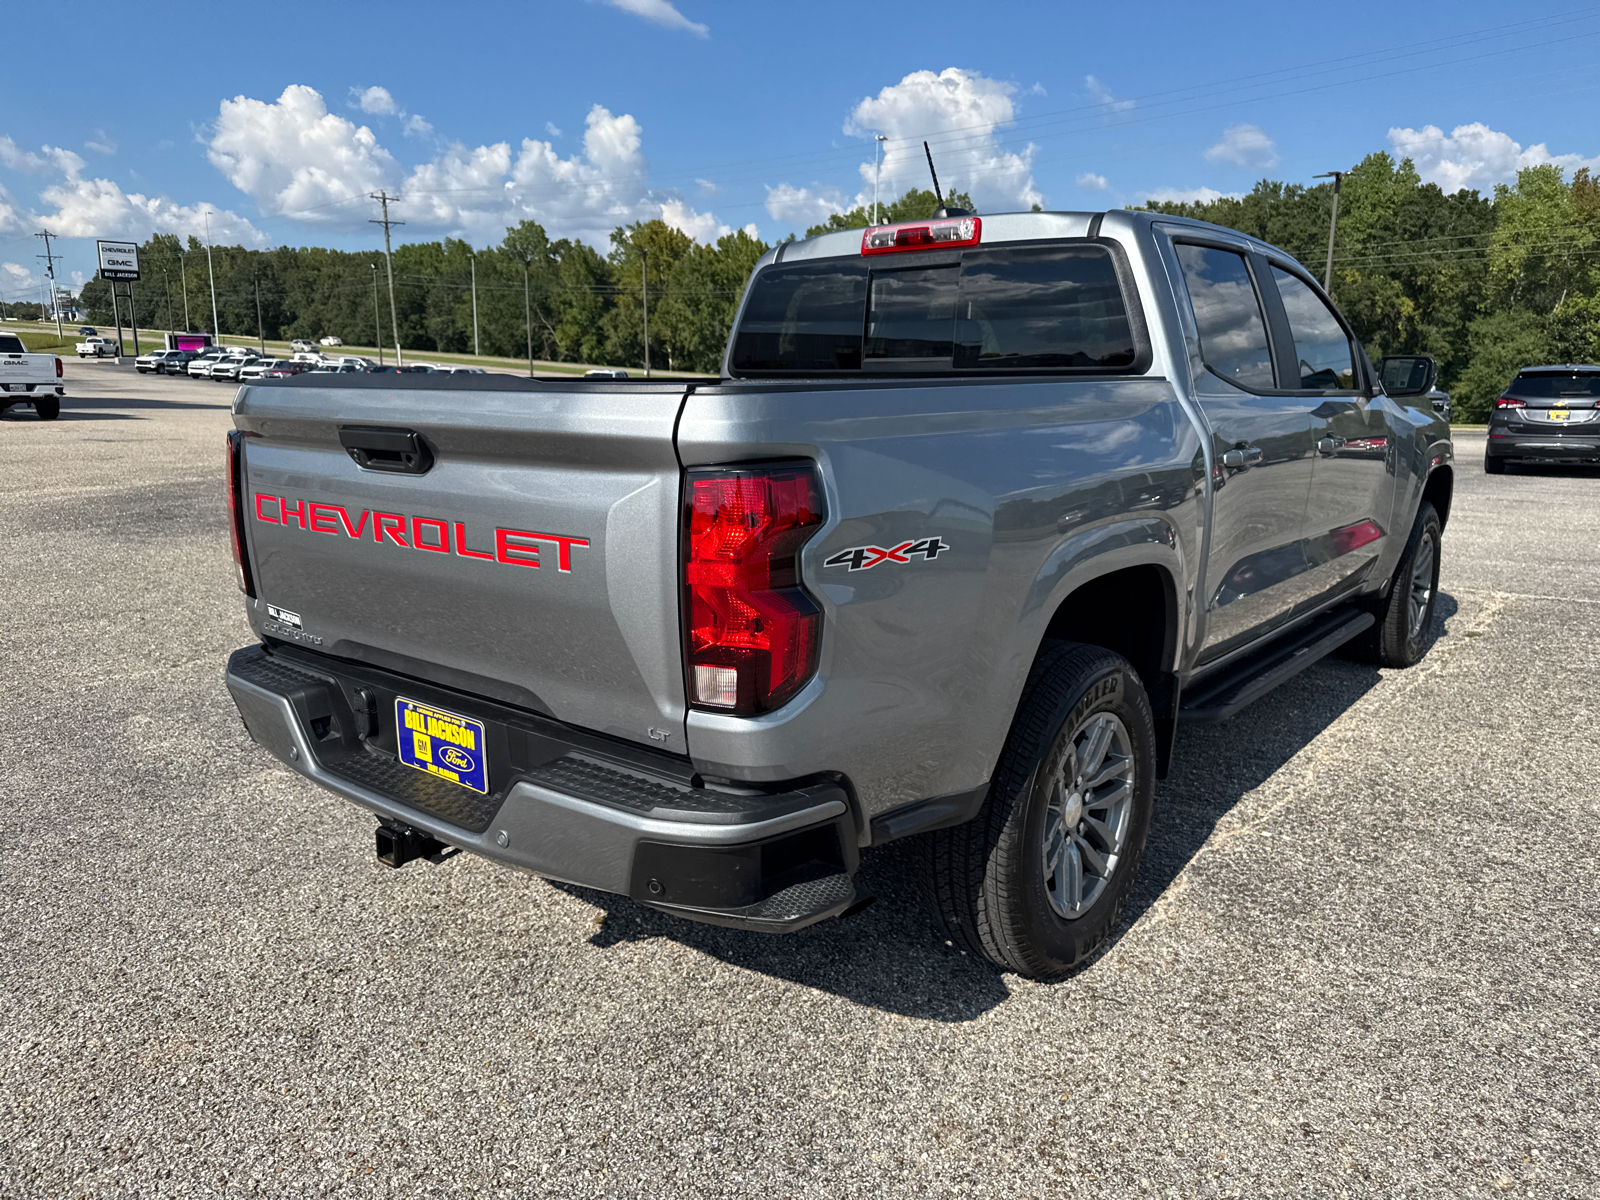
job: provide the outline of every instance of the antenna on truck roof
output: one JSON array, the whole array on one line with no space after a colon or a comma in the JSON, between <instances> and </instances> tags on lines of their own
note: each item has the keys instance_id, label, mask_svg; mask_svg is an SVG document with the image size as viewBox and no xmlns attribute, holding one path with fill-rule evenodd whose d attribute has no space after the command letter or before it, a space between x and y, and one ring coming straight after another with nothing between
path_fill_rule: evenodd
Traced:
<instances>
[{"instance_id":1,"label":"antenna on truck roof","mask_svg":"<svg viewBox=\"0 0 1600 1200\"><path fill-rule=\"evenodd\" d=\"M966 216L971 215L969 210L958 207L947 207L940 189L934 164L928 143L925 139L924 148L932 179L934 193L939 206L932 216L936 218Z\"/></svg>"}]
</instances>

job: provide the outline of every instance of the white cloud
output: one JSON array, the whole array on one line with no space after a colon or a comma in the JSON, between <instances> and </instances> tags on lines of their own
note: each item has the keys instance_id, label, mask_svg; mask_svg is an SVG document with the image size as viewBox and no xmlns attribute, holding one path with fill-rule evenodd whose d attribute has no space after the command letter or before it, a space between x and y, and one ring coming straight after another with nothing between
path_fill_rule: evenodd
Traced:
<instances>
[{"instance_id":1,"label":"white cloud","mask_svg":"<svg viewBox=\"0 0 1600 1200\"><path fill-rule=\"evenodd\" d=\"M402 130L407 136L418 137L432 136L433 130L432 124L418 114L412 114L407 118Z\"/></svg>"},{"instance_id":2,"label":"white cloud","mask_svg":"<svg viewBox=\"0 0 1600 1200\"><path fill-rule=\"evenodd\" d=\"M546 121L544 128L546 133L552 138L559 138L563 136L563 131L551 121Z\"/></svg>"},{"instance_id":3,"label":"white cloud","mask_svg":"<svg viewBox=\"0 0 1600 1200\"><path fill-rule=\"evenodd\" d=\"M696 186L702 195L709 196L713 196L720 193L722 189L721 186L712 181L696 177L695 182Z\"/></svg>"},{"instance_id":4,"label":"white cloud","mask_svg":"<svg viewBox=\"0 0 1600 1200\"><path fill-rule=\"evenodd\" d=\"M1108 190L1108 181L1106 176L1094 173L1083 173L1076 177L1077 186L1090 190L1101 191Z\"/></svg>"},{"instance_id":5,"label":"white cloud","mask_svg":"<svg viewBox=\"0 0 1600 1200\"><path fill-rule=\"evenodd\" d=\"M115 141L102 129L96 131L95 137L85 142L85 148L103 155L111 155L116 152L117 146Z\"/></svg>"},{"instance_id":6,"label":"white cloud","mask_svg":"<svg viewBox=\"0 0 1600 1200\"><path fill-rule=\"evenodd\" d=\"M1525 148L1505 133L1476 122L1455 127L1448 136L1437 126L1429 125L1420 130L1395 127L1387 134L1397 156L1412 159L1423 181L1437 183L1448 194L1464 188L1486 190L1497 183L1512 183L1520 169L1553 163L1570 173L1585 166L1600 173L1600 157L1586 158L1576 153L1553 155L1544 142Z\"/></svg>"},{"instance_id":7,"label":"white cloud","mask_svg":"<svg viewBox=\"0 0 1600 1200\"><path fill-rule=\"evenodd\" d=\"M1256 125L1245 123L1227 127L1223 132L1222 139L1204 152L1204 156L1208 161L1225 162L1245 168L1269 168L1279 163L1279 156L1274 142Z\"/></svg>"},{"instance_id":8,"label":"white cloud","mask_svg":"<svg viewBox=\"0 0 1600 1200\"><path fill-rule=\"evenodd\" d=\"M703 38L708 37L710 31L706 25L690 21L668 0L603 0L608 4L666 28L688 32Z\"/></svg>"},{"instance_id":9,"label":"white cloud","mask_svg":"<svg viewBox=\"0 0 1600 1200\"><path fill-rule=\"evenodd\" d=\"M844 196L835 189L821 189L817 191L781 183L775 187L769 187L766 202L767 213L775 220L791 223L801 230L825 222L830 215L845 212L849 205Z\"/></svg>"},{"instance_id":10,"label":"white cloud","mask_svg":"<svg viewBox=\"0 0 1600 1200\"><path fill-rule=\"evenodd\" d=\"M1136 100L1116 100L1111 91L1093 75L1087 75L1085 79L1085 88L1094 104L1105 106L1109 113L1122 113L1136 107Z\"/></svg>"},{"instance_id":11,"label":"white cloud","mask_svg":"<svg viewBox=\"0 0 1600 1200\"><path fill-rule=\"evenodd\" d=\"M320 94L305 85L291 85L272 103L239 96L222 102L208 150L209 161L235 186L255 200L265 213L325 224L350 224L359 200L382 187L394 192L403 176L402 168L368 128L329 112ZM383 88L369 88L361 97L364 105L375 91L393 103Z\"/></svg>"},{"instance_id":12,"label":"white cloud","mask_svg":"<svg viewBox=\"0 0 1600 1200\"><path fill-rule=\"evenodd\" d=\"M1209 203L1223 198L1240 199L1243 193L1224 193L1209 187L1201 187L1190 189L1160 188L1144 194L1151 203L1178 203L1182 204Z\"/></svg>"},{"instance_id":13,"label":"white cloud","mask_svg":"<svg viewBox=\"0 0 1600 1200\"><path fill-rule=\"evenodd\" d=\"M270 240L243 217L208 204L182 206L168 197L126 192L111 179L84 177L84 160L75 153L47 146L43 160L57 177L38 194L44 208L37 212L25 211L4 188L0 186L0 231L31 232L40 228L62 237L146 239L155 232L174 232L184 236L203 236L208 212L213 240L259 247L270 245Z\"/></svg>"},{"instance_id":14,"label":"white cloud","mask_svg":"<svg viewBox=\"0 0 1600 1200\"><path fill-rule=\"evenodd\" d=\"M4 277L3 281L6 303L12 303L20 299L26 301L31 299L36 301L42 299L40 291L46 280L30 267L12 262L0 262L0 270Z\"/></svg>"},{"instance_id":15,"label":"white cloud","mask_svg":"<svg viewBox=\"0 0 1600 1200\"><path fill-rule=\"evenodd\" d=\"M395 115L400 111L390 92L381 86L372 86L362 90L352 88L359 108L364 112L377 115Z\"/></svg>"},{"instance_id":16,"label":"white cloud","mask_svg":"<svg viewBox=\"0 0 1600 1200\"><path fill-rule=\"evenodd\" d=\"M880 133L887 135L882 163L882 197L885 201L912 187L929 188L930 182L921 140L930 140L942 190L969 192L982 212L1025 209L1044 200L1030 172L1035 150L1031 144L1017 154L1001 150L995 132L1013 121L1015 85L958 68L949 68L940 73L917 71L859 103L843 125L846 134L869 139ZM858 168L863 187L855 202L868 205L872 197L874 166L870 157Z\"/></svg>"},{"instance_id":17,"label":"white cloud","mask_svg":"<svg viewBox=\"0 0 1600 1200\"><path fill-rule=\"evenodd\" d=\"M0 163L12 170L27 174L34 174L46 170L50 165L49 160L39 155L21 150L10 136L0 134Z\"/></svg>"}]
</instances>

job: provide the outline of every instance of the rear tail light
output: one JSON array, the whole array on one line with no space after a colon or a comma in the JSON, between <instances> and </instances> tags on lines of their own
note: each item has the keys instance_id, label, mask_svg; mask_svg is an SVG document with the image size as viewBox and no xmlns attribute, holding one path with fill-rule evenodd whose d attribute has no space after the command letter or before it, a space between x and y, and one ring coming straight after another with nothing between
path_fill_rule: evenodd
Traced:
<instances>
[{"instance_id":1,"label":"rear tail light","mask_svg":"<svg viewBox=\"0 0 1600 1200\"><path fill-rule=\"evenodd\" d=\"M56 376L58 379L64 377L64 369L62 359L57 357L55 361L56 372Z\"/></svg>"},{"instance_id":2,"label":"rear tail light","mask_svg":"<svg viewBox=\"0 0 1600 1200\"><path fill-rule=\"evenodd\" d=\"M1495 409L1526 408L1525 400L1509 396L1503 396L1496 401Z\"/></svg>"},{"instance_id":3,"label":"rear tail light","mask_svg":"<svg viewBox=\"0 0 1600 1200\"><path fill-rule=\"evenodd\" d=\"M981 218L974 216L866 228L864 232L861 253L865 255L977 245L981 239Z\"/></svg>"},{"instance_id":4,"label":"rear tail light","mask_svg":"<svg viewBox=\"0 0 1600 1200\"><path fill-rule=\"evenodd\" d=\"M236 581L241 591L253 599L255 594L244 547L243 525L244 521L242 477L244 434L236 430L227 433L227 458L225 471L227 508L232 556L236 571Z\"/></svg>"},{"instance_id":5,"label":"rear tail light","mask_svg":"<svg viewBox=\"0 0 1600 1200\"><path fill-rule=\"evenodd\" d=\"M825 520L816 465L806 462L742 468L690 470L688 477L684 571L688 678L691 706L744 716L776 709L794 696L816 672L822 612L799 584L799 550Z\"/></svg>"}]
</instances>

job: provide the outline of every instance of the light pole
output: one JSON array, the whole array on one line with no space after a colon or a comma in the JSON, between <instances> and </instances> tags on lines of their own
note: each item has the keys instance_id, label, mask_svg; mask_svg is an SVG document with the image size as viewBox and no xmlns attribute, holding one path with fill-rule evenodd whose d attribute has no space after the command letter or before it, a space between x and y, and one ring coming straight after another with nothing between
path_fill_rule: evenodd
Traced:
<instances>
[{"instance_id":1,"label":"light pole","mask_svg":"<svg viewBox=\"0 0 1600 1200\"><path fill-rule=\"evenodd\" d=\"M531 334L531 311L529 278L531 269L532 254L524 248L522 254L524 264L525 282L525 326L527 342L528 366L528 373L531 379L534 373Z\"/></svg>"},{"instance_id":2,"label":"light pole","mask_svg":"<svg viewBox=\"0 0 1600 1200\"><path fill-rule=\"evenodd\" d=\"M220 345L220 326L218 321L215 291L214 270L209 232L209 208L204 211L205 221L205 227L206 245L212 309L213 313L213 333Z\"/></svg>"},{"instance_id":3,"label":"light pole","mask_svg":"<svg viewBox=\"0 0 1600 1200\"><path fill-rule=\"evenodd\" d=\"M258 341L262 354L265 355L264 336L264 328L262 320L262 313L259 290L259 281L258 276L253 276L253 281L258 319Z\"/></svg>"},{"instance_id":4,"label":"light pole","mask_svg":"<svg viewBox=\"0 0 1600 1200\"><path fill-rule=\"evenodd\" d=\"M879 224L879 181L881 168L880 161L880 156L883 145L887 140L884 135L876 135L875 142L875 167L873 216L872 225Z\"/></svg>"},{"instance_id":5,"label":"light pole","mask_svg":"<svg viewBox=\"0 0 1600 1200\"><path fill-rule=\"evenodd\" d=\"M476 277L475 273L476 259L476 253L474 252L470 255L471 273L471 289L474 335L474 356L480 356L479 337L478 306L476 292Z\"/></svg>"},{"instance_id":6,"label":"light pole","mask_svg":"<svg viewBox=\"0 0 1600 1200\"><path fill-rule=\"evenodd\" d=\"M370 264L372 274L374 305L375 338L379 359L379 365L384 365L383 350L381 339L381 320L379 306L379 299L377 275L377 263Z\"/></svg>"},{"instance_id":7,"label":"light pole","mask_svg":"<svg viewBox=\"0 0 1600 1200\"><path fill-rule=\"evenodd\" d=\"M166 304L168 319L168 326L170 331L173 322L173 316L170 291L170 276L167 270L163 269L164 288L166 300Z\"/></svg>"},{"instance_id":8,"label":"light pole","mask_svg":"<svg viewBox=\"0 0 1600 1200\"><path fill-rule=\"evenodd\" d=\"M1331 274L1340 189L1344 172L1337 171L1314 176L1314 178L1330 178L1334 179L1332 209L1325 275L1324 289L1332 298L1331 281Z\"/></svg>"}]
</instances>

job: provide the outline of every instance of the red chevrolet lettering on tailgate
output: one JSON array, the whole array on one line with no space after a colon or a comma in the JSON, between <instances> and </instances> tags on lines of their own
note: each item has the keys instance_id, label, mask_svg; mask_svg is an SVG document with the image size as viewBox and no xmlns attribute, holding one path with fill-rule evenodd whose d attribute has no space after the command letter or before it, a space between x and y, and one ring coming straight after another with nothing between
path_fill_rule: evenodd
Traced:
<instances>
[{"instance_id":1,"label":"red chevrolet lettering on tailgate","mask_svg":"<svg viewBox=\"0 0 1600 1200\"><path fill-rule=\"evenodd\" d=\"M342 533L353 542L361 539L371 520L371 537L377 544L391 543L396 547L539 569L542 544L553 544L556 549L556 566L559 573L573 572L573 550L591 545L587 538L510 528L494 528L492 540L493 550L476 550L469 545L466 523L439 518L362 509L353 521L346 507L322 501L290 500L266 493L255 493L254 517L265 524L296 525L300 530L336 535Z\"/></svg>"}]
</instances>

